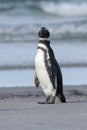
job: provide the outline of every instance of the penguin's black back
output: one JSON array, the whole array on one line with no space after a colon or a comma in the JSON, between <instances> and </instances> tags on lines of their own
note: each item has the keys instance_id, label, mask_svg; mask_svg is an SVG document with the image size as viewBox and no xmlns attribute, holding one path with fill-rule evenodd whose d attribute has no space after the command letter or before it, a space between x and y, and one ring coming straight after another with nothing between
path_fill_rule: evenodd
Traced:
<instances>
[{"instance_id":1,"label":"penguin's black back","mask_svg":"<svg viewBox=\"0 0 87 130\"><path fill-rule=\"evenodd\" d=\"M53 50L49 44L49 48L48 46L49 50L48 48L50 57L52 68L52 80L54 87L58 87L56 88L57 90L56 91L56 95L60 94L58 93L63 93L63 84L62 73L59 65L55 57ZM55 78L56 80L56 85L58 86L55 86Z\"/></svg>"}]
</instances>

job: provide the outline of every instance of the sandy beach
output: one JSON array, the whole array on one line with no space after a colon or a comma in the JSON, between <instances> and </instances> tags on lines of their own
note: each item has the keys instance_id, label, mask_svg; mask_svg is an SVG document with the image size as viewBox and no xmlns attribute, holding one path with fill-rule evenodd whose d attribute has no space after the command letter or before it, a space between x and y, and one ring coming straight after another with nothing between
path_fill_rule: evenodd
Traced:
<instances>
[{"instance_id":1,"label":"sandy beach","mask_svg":"<svg viewBox=\"0 0 87 130\"><path fill-rule=\"evenodd\" d=\"M45 100L44 95L41 89L41 88L29 87L25 87L5 88L0 88L0 130L46 130L86 130L87 128L87 90L86 85L82 85L80 86L64 86L64 91L67 101L68 102L63 104L57 102L54 104L45 105L39 104L36 102Z\"/></svg>"}]
</instances>

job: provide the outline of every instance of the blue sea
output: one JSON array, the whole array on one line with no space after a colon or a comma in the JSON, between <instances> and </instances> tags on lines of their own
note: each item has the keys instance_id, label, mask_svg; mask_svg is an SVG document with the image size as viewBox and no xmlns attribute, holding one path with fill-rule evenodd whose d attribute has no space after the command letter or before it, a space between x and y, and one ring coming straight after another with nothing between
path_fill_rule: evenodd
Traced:
<instances>
[{"instance_id":1,"label":"blue sea","mask_svg":"<svg viewBox=\"0 0 87 130\"><path fill-rule=\"evenodd\" d=\"M41 27L47 27L50 32L51 36L50 35L51 45L54 51L56 58L60 64L63 76L63 81L64 85L76 85L87 84L87 79L86 81L87 75L87 0L32 0L0 0L0 87L11 87L30 86L34 86L33 78L35 69L34 64L35 57L37 49L36 50L39 39L37 33Z\"/></svg>"}]
</instances>

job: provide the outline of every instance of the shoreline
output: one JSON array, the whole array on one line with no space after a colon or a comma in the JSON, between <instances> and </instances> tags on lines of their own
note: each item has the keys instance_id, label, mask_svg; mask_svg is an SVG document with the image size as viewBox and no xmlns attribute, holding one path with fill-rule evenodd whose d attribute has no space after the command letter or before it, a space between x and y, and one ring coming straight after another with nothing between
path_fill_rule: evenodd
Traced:
<instances>
[{"instance_id":1,"label":"shoreline","mask_svg":"<svg viewBox=\"0 0 87 130\"><path fill-rule=\"evenodd\" d=\"M37 97L41 98L43 97L45 99L43 91L41 88L42 87L37 88L33 86L28 86L30 87L26 86L27 87L21 86L23 87L1 87L0 90L0 100L4 99L8 99L13 98L11 99L18 98L36 98L37 100ZM87 92L86 88L87 90L87 85L64 85L64 93L67 99L67 103L71 97L72 99L73 97L72 101L75 97L76 99L74 100L78 99L80 101L82 99L84 98L83 97L87 97ZM85 98L84 99L86 100Z\"/></svg>"},{"instance_id":2,"label":"shoreline","mask_svg":"<svg viewBox=\"0 0 87 130\"><path fill-rule=\"evenodd\" d=\"M5 88L0 88L0 129L3 130L10 130L8 129L17 130L45 130L43 129L50 130L82 130L82 129L86 130L87 128L87 87L86 85L74 86L64 86L64 93L66 97L66 103L60 103L56 102L55 104L38 104L39 101L44 101L45 99L44 95L41 89L42 88L28 87L23 87Z\"/></svg>"}]
</instances>

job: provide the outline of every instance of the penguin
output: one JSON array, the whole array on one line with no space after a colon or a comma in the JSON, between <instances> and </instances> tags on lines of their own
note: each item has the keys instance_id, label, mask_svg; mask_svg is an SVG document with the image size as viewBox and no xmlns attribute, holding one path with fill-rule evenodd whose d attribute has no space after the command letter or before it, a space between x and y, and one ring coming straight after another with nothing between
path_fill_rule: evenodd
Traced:
<instances>
[{"instance_id":1,"label":"penguin","mask_svg":"<svg viewBox=\"0 0 87 130\"><path fill-rule=\"evenodd\" d=\"M37 53L35 59L35 73L34 78L35 86L37 87L41 86L46 98L47 99L43 102L38 102L41 104L54 104L55 102L55 98L58 97L60 101L60 102L65 103L66 101L66 99L63 93L63 82L62 73L59 65L55 57L52 47L51 48L49 37L50 37L50 33L47 28L43 27L39 30L38 34L39 38L39 42L37 46Z\"/></svg>"}]
</instances>

